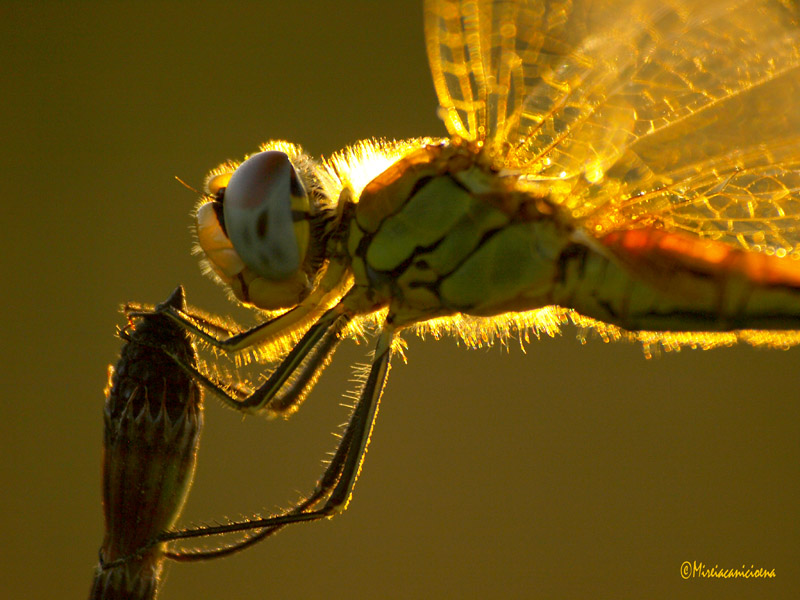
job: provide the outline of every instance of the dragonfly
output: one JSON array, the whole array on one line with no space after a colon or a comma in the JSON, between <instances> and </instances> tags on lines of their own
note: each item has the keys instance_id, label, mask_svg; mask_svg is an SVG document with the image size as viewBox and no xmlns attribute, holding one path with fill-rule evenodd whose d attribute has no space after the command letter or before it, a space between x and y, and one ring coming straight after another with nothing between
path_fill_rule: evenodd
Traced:
<instances>
[{"instance_id":1,"label":"dragonfly","mask_svg":"<svg viewBox=\"0 0 800 600\"><path fill-rule=\"evenodd\" d=\"M275 368L247 393L203 373L174 355L176 362L231 407L244 413L287 418L299 408L344 337L374 334L377 341L354 408L334 455L309 497L283 513L239 523L163 533L157 542L254 529L265 535L287 524L332 516L346 509L359 475L393 356L403 352L402 334L455 335L472 347L532 334L555 334L569 324L608 340L635 340L646 349L705 348L740 343L783 349L800 343L800 18L800 7L791 0L427 0L424 4L425 40L446 137L395 141L365 140L319 161L307 155L300 146L280 140L268 142L242 162L227 162L211 172L195 213L198 248L205 270L222 284L236 301L264 312L260 325L220 335L178 308L162 305L160 312L223 355L238 357L248 351Z\"/></svg>"}]
</instances>

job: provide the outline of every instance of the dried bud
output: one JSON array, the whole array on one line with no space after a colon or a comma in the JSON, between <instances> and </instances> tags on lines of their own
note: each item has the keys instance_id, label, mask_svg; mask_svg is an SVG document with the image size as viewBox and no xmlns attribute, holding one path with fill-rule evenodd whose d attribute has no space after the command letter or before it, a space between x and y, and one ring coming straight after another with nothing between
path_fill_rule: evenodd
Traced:
<instances>
[{"instance_id":1,"label":"dried bud","mask_svg":"<svg viewBox=\"0 0 800 600\"><path fill-rule=\"evenodd\" d=\"M202 395L198 384L160 348L175 354L186 364L196 365L196 353L188 334L170 319L158 313L140 318L120 335L127 340L115 368L110 367L104 414L103 504L105 520L105 533L90 599L149 599L156 598L166 544L155 545L140 551L160 533L173 527L182 509L192 482L203 419ZM179 286L163 304L186 310L183 288ZM130 556L124 563L109 567L105 565Z\"/></svg>"}]
</instances>

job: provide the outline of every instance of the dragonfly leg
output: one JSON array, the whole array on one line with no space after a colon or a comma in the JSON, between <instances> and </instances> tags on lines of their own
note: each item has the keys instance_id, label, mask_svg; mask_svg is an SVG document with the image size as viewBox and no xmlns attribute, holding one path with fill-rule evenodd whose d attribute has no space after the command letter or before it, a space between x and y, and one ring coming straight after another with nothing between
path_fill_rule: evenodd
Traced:
<instances>
[{"instance_id":1,"label":"dragonfly leg","mask_svg":"<svg viewBox=\"0 0 800 600\"><path fill-rule=\"evenodd\" d=\"M331 306L336 299L344 294L350 286L349 282L342 284L344 266L333 262L328 268L317 287L302 303L288 311L244 331L232 331L213 319L199 314L179 310L173 307L160 305L153 311L145 310L139 305L127 305L124 310L129 318L141 317L152 312L159 312L213 347L230 352L234 352L259 344L267 344L293 335L306 327L308 323L321 314L326 306Z\"/></svg>"},{"instance_id":2,"label":"dragonfly leg","mask_svg":"<svg viewBox=\"0 0 800 600\"><path fill-rule=\"evenodd\" d=\"M304 513L315 506L332 491L341 477L344 464L350 450L353 428L348 427L343 435L337 448L325 471L318 481L314 491L306 498L294 505L285 515L295 515ZM288 522L261 528L258 532L249 535L244 539L225 546L209 550L171 550L164 553L167 558L180 562L192 562L213 559L231 555L255 544L278 532L289 524ZM198 533L198 536L206 536L215 534L208 532ZM250 522L238 523L243 526Z\"/></svg>"},{"instance_id":3,"label":"dragonfly leg","mask_svg":"<svg viewBox=\"0 0 800 600\"><path fill-rule=\"evenodd\" d=\"M267 528L240 543L219 551L225 553L233 552L266 537L286 525L292 523L318 520L344 511L349 501L364 458L389 368L394 334L394 327L384 326L379 338L368 377L333 459L324 473L311 496L283 514L224 525L211 526L164 533L151 542L156 543ZM193 560L192 553L171 553L169 557L179 560ZM215 557L214 550L206 553L195 553L195 560ZM324 504L318 508L310 509L324 499Z\"/></svg>"},{"instance_id":4,"label":"dragonfly leg","mask_svg":"<svg viewBox=\"0 0 800 600\"><path fill-rule=\"evenodd\" d=\"M164 315L180 326L214 347L231 352L240 350L261 343L267 343L297 329L299 323L313 312L311 306L299 305L293 309L244 331L232 331L209 319L203 319L171 307L160 308L154 311ZM137 318L153 313L136 307L130 311L126 305L125 311L128 318Z\"/></svg>"},{"instance_id":5,"label":"dragonfly leg","mask_svg":"<svg viewBox=\"0 0 800 600\"><path fill-rule=\"evenodd\" d=\"M129 323L136 318L146 318L150 315L155 314L164 315L184 329L201 332L207 336L209 331L215 332L213 337L227 338L239 333L239 329L232 329L224 324L220 320L189 307L177 307L163 303L153 307L134 302L130 302L123 305L122 312L128 317Z\"/></svg>"},{"instance_id":6,"label":"dragonfly leg","mask_svg":"<svg viewBox=\"0 0 800 600\"><path fill-rule=\"evenodd\" d=\"M253 414L265 412L274 415L291 413L297 408L316 381L324 368L328 363L340 340L340 335L352 318L340 304L325 312L308 330L296 345L285 357L268 379L248 396L243 397L240 392L232 394L228 388L199 371L196 367L187 364L167 349L161 349L202 385L218 395L226 405L242 412Z\"/></svg>"}]
</instances>

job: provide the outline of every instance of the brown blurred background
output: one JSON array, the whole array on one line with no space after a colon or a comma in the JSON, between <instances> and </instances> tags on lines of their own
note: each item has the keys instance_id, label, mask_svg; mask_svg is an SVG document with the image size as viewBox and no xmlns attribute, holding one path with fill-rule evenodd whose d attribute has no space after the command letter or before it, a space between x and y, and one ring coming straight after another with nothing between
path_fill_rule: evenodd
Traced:
<instances>
[{"instance_id":1,"label":"brown blurred background","mask_svg":"<svg viewBox=\"0 0 800 600\"><path fill-rule=\"evenodd\" d=\"M185 284L190 304L228 315L234 310L220 289L201 276L191 254L190 212L196 197L173 180L174 175L201 187L205 171L228 158L239 158L268 138L291 138L318 156L368 136L401 137L444 134L428 72L418 2L305 2L123 3L4 2L0 3L3 167L3 400L0 406L2 473L2 590L7 598L85 598L102 536L100 493L101 415L107 364L114 361L121 343L113 335L123 301L160 302L179 282ZM786 598L800 585L800 488L800 409L798 402L800 351L770 352L742 348L672 354L646 361L639 347L592 340L582 347L571 330L520 349L466 351L452 342L409 340L408 365L396 360L365 466L348 513L331 521L294 528L225 561L170 566L162 598L519 598L523 597ZM347 342L303 409L286 423L243 418L208 398L197 478L183 520L185 524L272 510L309 491L348 411L340 406L354 362L365 361L369 347ZM682 581L678 569L688 559L712 565L775 568L775 580Z\"/></svg>"}]
</instances>

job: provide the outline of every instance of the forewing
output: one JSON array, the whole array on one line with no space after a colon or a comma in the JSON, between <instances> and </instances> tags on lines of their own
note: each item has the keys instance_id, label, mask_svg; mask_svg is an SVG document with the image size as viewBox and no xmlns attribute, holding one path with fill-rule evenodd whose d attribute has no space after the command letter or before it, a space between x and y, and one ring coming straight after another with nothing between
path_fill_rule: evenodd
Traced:
<instances>
[{"instance_id":1,"label":"forewing","mask_svg":"<svg viewBox=\"0 0 800 600\"><path fill-rule=\"evenodd\" d=\"M605 171L603 181L579 181L564 202L576 216L587 215L586 227L595 232L646 224L687 232L754 250L785 255L800 251L800 33L797 16L797 3L745 2L730 10L721 11L680 40L679 48L687 57L673 78L690 82L696 101L683 104L664 93L664 103L674 107L660 123L638 135L615 164ZM647 97L654 95L654 78L642 78L642 94Z\"/></svg>"},{"instance_id":2,"label":"forewing","mask_svg":"<svg viewBox=\"0 0 800 600\"><path fill-rule=\"evenodd\" d=\"M600 145L618 147L609 154L618 156L632 128L634 106L616 106L606 101L646 58L648 37L657 38L675 26L670 20L673 12L660 0L492 0L427 0L426 5L426 39L430 63L445 122L451 134L470 140L484 142L503 153L506 165L532 172L577 173L582 163L590 162L587 155L600 153ZM568 159L567 147L580 142L586 147ZM612 142L610 134L627 134L618 142Z\"/></svg>"},{"instance_id":3,"label":"forewing","mask_svg":"<svg viewBox=\"0 0 800 600\"><path fill-rule=\"evenodd\" d=\"M791 250L798 243L797 206L800 118L797 107L800 88L800 30L796 0L659 0L589 0L532 2L439 0L426 3L426 35L430 62L446 125L452 135L484 143L501 168L519 173L522 182L541 188L597 233L646 221L759 250Z\"/></svg>"},{"instance_id":4,"label":"forewing","mask_svg":"<svg viewBox=\"0 0 800 600\"><path fill-rule=\"evenodd\" d=\"M425 0L425 22L426 42L430 65L444 120L450 134L471 141L497 140L506 128L508 118L517 113L534 79L544 80L542 76L553 71L561 59L569 54L581 37L578 29L570 27L573 12L571 0L550 0L541 2L495 1Z\"/></svg>"}]
</instances>

